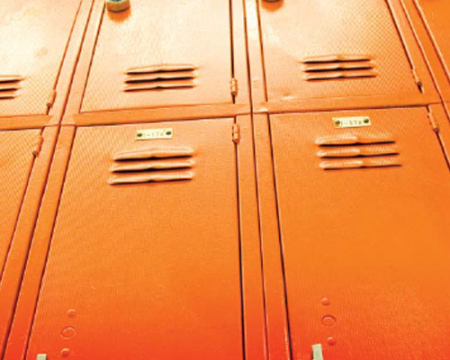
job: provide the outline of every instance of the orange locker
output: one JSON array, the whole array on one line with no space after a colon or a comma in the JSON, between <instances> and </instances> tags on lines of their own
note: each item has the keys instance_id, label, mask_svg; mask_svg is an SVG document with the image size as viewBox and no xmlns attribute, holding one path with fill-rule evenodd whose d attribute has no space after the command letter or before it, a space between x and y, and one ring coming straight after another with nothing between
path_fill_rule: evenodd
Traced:
<instances>
[{"instance_id":1,"label":"orange locker","mask_svg":"<svg viewBox=\"0 0 450 360\"><path fill-rule=\"evenodd\" d=\"M3 271L6 260L11 244L11 240L15 231L17 221L21 207L22 201L28 184L28 180L33 166L35 157L34 153L37 149L41 138L40 134L40 130L28 130L24 131L0 131L0 198L3 199L0 211L0 280L2 277Z\"/></svg>"},{"instance_id":2,"label":"orange locker","mask_svg":"<svg viewBox=\"0 0 450 360\"><path fill-rule=\"evenodd\" d=\"M236 18L243 22L243 16L239 4L233 7L234 0L213 2L207 0L195 1L184 1L166 0L151 3L145 0L134 0L128 10L118 13L108 12L103 6L95 15L101 17L85 91L81 108L82 112L105 110L147 108L190 105L221 104L233 104L235 97L240 89L235 74L234 34L235 28L232 13L238 11ZM236 65L236 72L240 72L247 67L243 57ZM239 41L237 52L245 53L244 41ZM244 38L243 27L239 38Z\"/></svg>"},{"instance_id":3,"label":"orange locker","mask_svg":"<svg viewBox=\"0 0 450 360\"><path fill-rule=\"evenodd\" d=\"M331 359L338 360L359 359L374 360L395 358L404 360L429 359L447 360L450 355L450 335L449 324L450 289L447 285L450 280L450 219L448 211L450 200L450 178L449 169L438 138L432 127L426 108L394 108L380 110L346 111L275 115L270 116L274 169L279 217L291 345L293 359Z\"/></svg>"},{"instance_id":4,"label":"orange locker","mask_svg":"<svg viewBox=\"0 0 450 360\"><path fill-rule=\"evenodd\" d=\"M113 126L82 127L77 129L64 183L30 338L26 359L46 358L50 359L74 355L79 359L176 359L243 359L240 247L237 176L236 146L232 140L234 119L224 119ZM54 168L54 175L62 171Z\"/></svg>"},{"instance_id":5,"label":"orange locker","mask_svg":"<svg viewBox=\"0 0 450 360\"><path fill-rule=\"evenodd\" d=\"M402 11L398 11L397 1L377 0L365 2L357 0L307 0L305 1L280 1L276 2L260 1L259 6L262 55L268 102L286 102L298 100L345 99L352 102L351 107L368 98L386 104L422 102L429 94L434 95L434 88L417 44Z\"/></svg>"},{"instance_id":6,"label":"orange locker","mask_svg":"<svg viewBox=\"0 0 450 360\"><path fill-rule=\"evenodd\" d=\"M1 70L0 79L0 117L7 116L30 115L46 115L54 99L56 83L58 79L76 17L82 0L66 1L38 0L16 0L3 2L0 8L0 45L0 66Z\"/></svg>"}]
</instances>

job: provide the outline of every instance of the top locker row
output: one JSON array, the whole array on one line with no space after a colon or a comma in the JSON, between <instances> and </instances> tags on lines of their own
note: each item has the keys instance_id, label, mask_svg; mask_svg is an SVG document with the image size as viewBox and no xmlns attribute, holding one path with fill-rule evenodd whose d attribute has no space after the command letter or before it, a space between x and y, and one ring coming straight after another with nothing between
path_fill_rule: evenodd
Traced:
<instances>
[{"instance_id":1,"label":"top locker row","mask_svg":"<svg viewBox=\"0 0 450 360\"><path fill-rule=\"evenodd\" d=\"M118 13L107 11L104 0L73 0L64 2L48 0L15 0L0 7L0 120L0 129L12 128L37 127L58 123L66 105L66 123L81 124L115 122L125 117L132 121L175 118L192 118L210 116L232 116L251 112L248 81L250 77L256 111L306 110L316 108L349 108L432 104L440 101L429 70L432 65L422 54L416 31L410 22L417 14L410 14L416 0L370 0L339 0L269 1L263 0L195 1L163 0L156 2L132 0L130 9ZM450 45L444 35L445 21L436 20L435 11L444 0L427 5L429 18L434 19L426 28L434 33L433 42L438 42L440 59L444 61L450 51Z\"/></svg>"}]
</instances>

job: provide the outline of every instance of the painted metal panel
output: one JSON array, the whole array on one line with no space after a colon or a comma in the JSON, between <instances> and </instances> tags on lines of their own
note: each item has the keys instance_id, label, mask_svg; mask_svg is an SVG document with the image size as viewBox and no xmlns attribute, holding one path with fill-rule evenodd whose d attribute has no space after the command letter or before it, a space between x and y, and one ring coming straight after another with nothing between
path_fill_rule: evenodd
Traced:
<instances>
[{"instance_id":1,"label":"painted metal panel","mask_svg":"<svg viewBox=\"0 0 450 360\"><path fill-rule=\"evenodd\" d=\"M303 99L340 98L346 97L411 96L420 96L423 90L419 80L413 72L414 66L400 37L389 6L386 0L363 2L357 0L309 0L305 1L260 2L260 9L263 55L268 96L269 101Z\"/></svg>"},{"instance_id":2,"label":"painted metal panel","mask_svg":"<svg viewBox=\"0 0 450 360\"><path fill-rule=\"evenodd\" d=\"M235 145L232 141L233 119L224 119L78 128L76 133L39 298L27 355L27 359L35 360L38 354L46 354L50 360L62 356L75 356L79 359L176 359L238 359L243 358L237 182Z\"/></svg>"},{"instance_id":3,"label":"painted metal panel","mask_svg":"<svg viewBox=\"0 0 450 360\"><path fill-rule=\"evenodd\" d=\"M421 0L413 0L419 10L424 20L439 54L448 77L450 78L450 36L449 38L450 28L449 20L450 12L450 3L444 0L435 0L431 1Z\"/></svg>"},{"instance_id":4,"label":"painted metal panel","mask_svg":"<svg viewBox=\"0 0 450 360\"><path fill-rule=\"evenodd\" d=\"M405 360L428 359L446 360L450 353L449 309L450 305L450 220L448 209L450 201L449 169L437 138L429 122L426 108L394 109L291 114L271 116L270 122L273 145L276 186L280 222L292 351L294 359L311 359L314 349L316 358L339 360L358 359L375 360L393 358Z\"/></svg>"},{"instance_id":5,"label":"painted metal panel","mask_svg":"<svg viewBox=\"0 0 450 360\"><path fill-rule=\"evenodd\" d=\"M39 130L28 130L26 131L8 131L0 132L0 197L3 201L0 210L0 280L2 274L13 234L14 234L16 222L19 214L22 202L27 186L29 177L34 161L33 151L35 151L40 139L40 134Z\"/></svg>"},{"instance_id":6,"label":"painted metal panel","mask_svg":"<svg viewBox=\"0 0 450 360\"><path fill-rule=\"evenodd\" d=\"M112 109L144 108L179 105L192 105L216 103L232 104L233 100L231 88L232 70L232 55L230 1L212 2L207 0L195 1L185 1L165 0L151 3L145 0L134 0L128 10L118 13L104 11L82 107L82 112Z\"/></svg>"},{"instance_id":7,"label":"painted metal panel","mask_svg":"<svg viewBox=\"0 0 450 360\"><path fill-rule=\"evenodd\" d=\"M19 115L42 115L48 112L48 103L52 97L71 32L81 1L24 0L4 1L0 7L0 45L0 116Z\"/></svg>"}]
</instances>

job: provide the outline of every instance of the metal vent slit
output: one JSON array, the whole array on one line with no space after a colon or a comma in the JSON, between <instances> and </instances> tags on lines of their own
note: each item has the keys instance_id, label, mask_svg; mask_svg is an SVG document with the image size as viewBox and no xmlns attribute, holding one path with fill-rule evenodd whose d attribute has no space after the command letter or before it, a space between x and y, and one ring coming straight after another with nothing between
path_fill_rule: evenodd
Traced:
<instances>
[{"instance_id":1,"label":"metal vent slit","mask_svg":"<svg viewBox=\"0 0 450 360\"><path fill-rule=\"evenodd\" d=\"M305 78L307 81L328 80L359 78L374 77L378 75L371 57L367 55L329 55L325 56L310 57L306 58L302 61L304 65Z\"/></svg>"},{"instance_id":2,"label":"metal vent slit","mask_svg":"<svg viewBox=\"0 0 450 360\"><path fill-rule=\"evenodd\" d=\"M194 166L196 162L192 158L193 154L193 150L185 147L169 147L165 148L153 147L149 148L119 152L113 156L114 163L109 170L112 175L108 180L109 185L132 184L155 182L163 182L189 180L193 179L194 174L191 170Z\"/></svg>"},{"instance_id":3,"label":"metal vent slit","mask_svg":"<svg viewBox=\"0 0 450 360\"><path fill-rule=\"evenodd\" d=\"M15 98L17 96L17 92L20 88L20 85L23 79L23 77L16 75L0 75L0 100L11 99Z\"/></svg>"},{"instance_id":4,"label":"metal vent slit","mask_svg":"<svg viewBox=\"0 0 450 360\"><path fill-rule=\"evenodd\" d=\"M189 64L169 64L165 65L158 65L138 67L128 69L126 73L125 86L124 91L128 92L137 91L165 90L174 89L192 88L196 86L197 70L196 66Z\"/></svg>"},{"instance_id":5,"label":"metal vent slit","mask_svg":"<svg viewBox=\"0 0 450 360\"><path fill-rule=\"evenodd\" d=\"M350 134L340 134L320 138L315 141L319 148L317 155L321 160L319 167L325 170L334 170L366 168L395 167L401 166L398 155L401 153L394 139L387 135L365 135L365 136Z\"/></svg>"}]
</instances>

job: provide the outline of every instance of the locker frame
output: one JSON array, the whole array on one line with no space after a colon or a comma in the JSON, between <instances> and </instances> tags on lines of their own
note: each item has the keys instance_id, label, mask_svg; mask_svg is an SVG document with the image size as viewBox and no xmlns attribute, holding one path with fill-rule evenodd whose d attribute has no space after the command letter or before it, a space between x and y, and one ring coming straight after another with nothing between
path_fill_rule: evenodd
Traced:
<instances>
[{"instance_id":1,"label":"locker frame","mask_svg":"<svg viewBox=\"0 0 450 360\"><path fill-rule=\"evenodd\" d=\"M450 72L448 75L443 66L444 59L440 56L438 46L433 39L431 29L427 29L426 20L422 15L416 4L415 0L401 0L403 9L414 31L425 57L435 82L437 88L441 97L445 101L450 101Z\"/></svg>"},{"instance_id":2,"label":"locker frame","mask_svg":"<svg viewBox=\"0 0 450 360\"><path fill-rule=\"evenodd\" d=\"M81 50L85 32L89 19L91 11L92 0L81 0L79 8L74 20L70 34L67 42L64 56L61 60L58 76L55 81L55 85L54 89L55 93L54 102L45 115L30 115L10 116L0 114L0 130L29 129L35 129L42 128L46 126L56 126L60 123L67 101L72 80Z\"/></svg>"},{"instance_id":3,"label":"locker frame","mask_svg":"<svg viewBox=\"0 0 450 360\"><path fill-rule=\"evenodd\" d=\"M100 0L92 0L94 4L90 21L86 32L86 36L72 85L73 89L62 124L71 126L120 124L158 121L162 119L169 120L185 119L190 120L201 118L233 117L252 113L249 100L250 92L248 84L246 38L243 0L229 0L231 5L230 24L232 28L231 49L230 54L235 73L234 78L238 80L239 91L233 104L214 104L167 106L135 109L101 110L90 112L82 112L83 99L89 79L91 64L95 55L95 50L104 12L104 2Z\"/></svg>"},{"instance_id":4,"label":"locker frame","mask_svg":"<svg viewBox=\"0 0 450 360\"><path fill-rule=\"evenodd\" d=\"M239 223L240 251L241 293L243 325L243 356L250 360L261 360L266 359L266 348L265 305L263 297L263 276L261 268L261 260L256 183L256 175L254 171L254 152L252 123L250 114L234 117L234 123L239 126L239 143L235 144L238 210ZM61 127L60 135L57 144L46 189L43 195L42 202L37 220L29 253L27 266L24 274L13 322L4 355L4 359L24 360L27 355L28 343L32 334L32 327L39 297L41 284L45 271L47 259L65 180L66 173L68 169L73 143L75 139L77 126L66 125ZM232 143L232 132L230 127L230 143ZM165 119L157 122L168 123Z\"/></svg>"},{"instance_id":5,"label":"locker frame","mask_svg":"<svg viewBox=\"0 0 450 360\"><path fill-rule=\"evenodd\" d=\"M268 100L268 89L265 77L265 67L262 50L262 37L260 13L260 0L245 0L245 8L247 24L248 47L251 76L250 81L253 105L253 110L255 114L326 110L343 109L363 109L402 106L418 106L439 103L440 99L426 62L407 18L403 11L400 0L385 0L388 7L392 13L394 24L399 34L400 40L405 47L405 51L413 59L419 77L425 82L428 89L426 93L412 97L408 95L400 95L395 97L387 96L370 96L357 98L353 97L313 99L299 99L282 101L276 99Z\"/></svg>"},{"instance_id":6,"label":"locker frame","mask_svg":"<svg viewBox=\"0 0 450 360\"><path fill-rule=\"evenodd\" d=\"M285 277L284 263L282 251L280 220L276 184L271 132L270 127L270 116L274 115L285 114L285 112L277 112L272 114L262 113L254 115L254 136L256 169L260 226L264 288L264 294L266 306L267 347L268 359L285 360L290 360L294 358L292 349L289 319L289 311L287 303L287 291ZM442 149L442 154L446 160L448 169L450 172L450 119L441 104L432 104L418 107L425 108L435 121L430 121L430 131L434 131ZM329 110L301 111L291 112L292 114L313 113L330 111L337 112L356 109L339 108ZM390 109L391 107L379 108L382 109ZM412 106L406 108L416 108Z\"/></svg>"}]
</instances>

